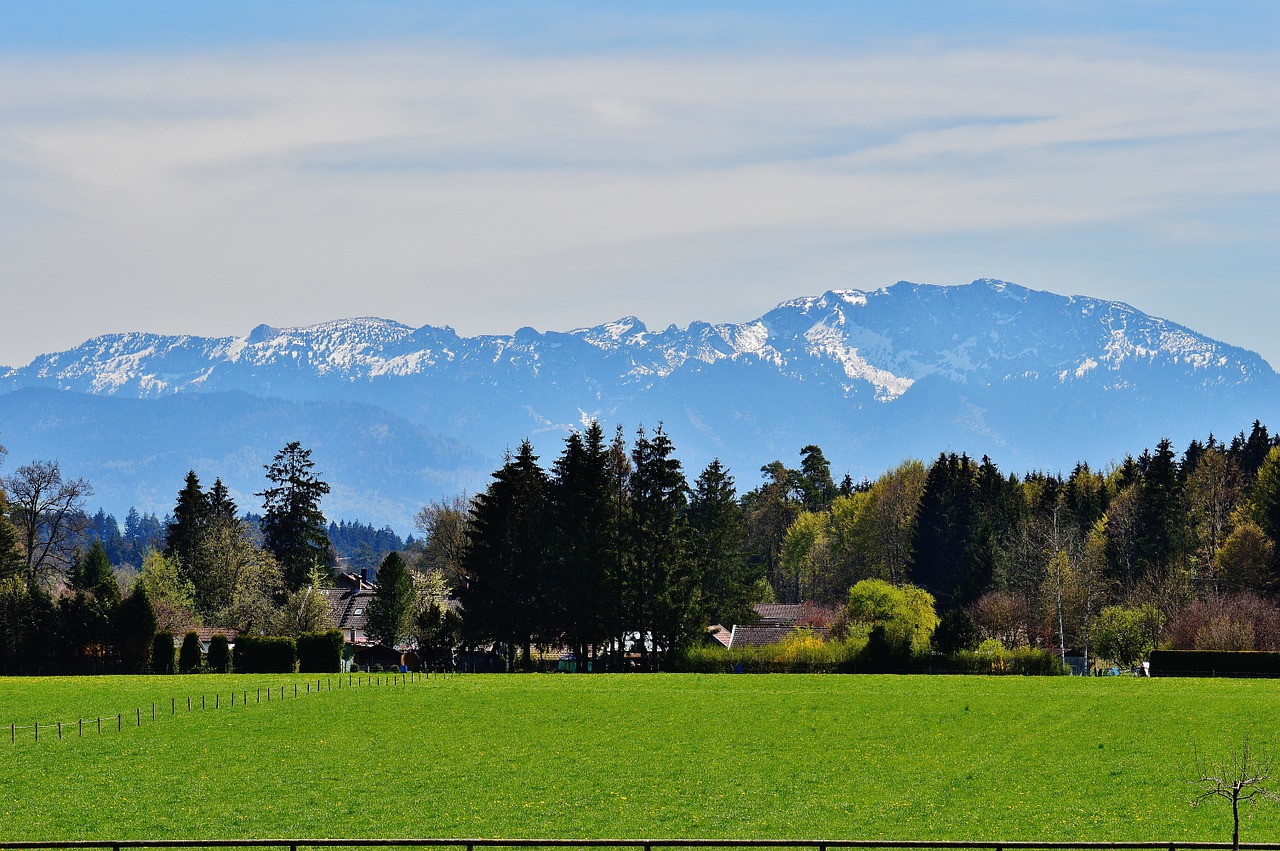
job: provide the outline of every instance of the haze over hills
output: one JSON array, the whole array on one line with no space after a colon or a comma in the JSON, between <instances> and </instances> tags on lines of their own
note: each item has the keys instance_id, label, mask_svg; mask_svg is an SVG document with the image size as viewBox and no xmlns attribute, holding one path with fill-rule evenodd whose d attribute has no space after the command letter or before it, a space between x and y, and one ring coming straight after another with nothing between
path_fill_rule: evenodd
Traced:
<instances>
[{"instance_id":1,"label":"haze over hills","mask_svg":"<svg viewBox=\"0 0 1280 851\"><path fill-rule=\"evenodd\" d=\"M561 450L563 434L597 417L607 428L665 425L691 478L714 456L729 464L742 491L757 484L760 465L777 458L794 465L804 444L822 445L837 475L873 476L908 456L930 459L943 450L990 455L1005 471L1066 470L1082 459L1098 467L1168 436L1181 448L1193 437L1230 436L1256 419L1278 420L1280 377L1261 357L1117 302L1040 292L1005 282L982 280L956 288L902 282L873 292L842 290L785 302L755 321L651 330L634 317L570 331L462 337L446 326L413 327L366 317L286 330L260 326L244 337L210 338L133 333L99 336L70 351L44 355L23 368L0 369L0 442L10 448L9 469L32 458L59 458L67 472L89 478L107 509L167 512L189 466L209 480L221 475L245 507L256 507L263 464L290 439L312 447L318 470L335 486L324 506L327 515L389 524L406 533L415 508L432 498L482 486L504 451L529 436L546 464Z\"/></svg>"}]
</instances>

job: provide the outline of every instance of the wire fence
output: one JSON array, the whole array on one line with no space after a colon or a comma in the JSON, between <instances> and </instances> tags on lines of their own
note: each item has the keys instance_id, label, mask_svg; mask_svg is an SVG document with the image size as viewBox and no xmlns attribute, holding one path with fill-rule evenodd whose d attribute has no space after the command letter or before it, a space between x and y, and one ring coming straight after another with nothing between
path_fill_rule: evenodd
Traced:
<instances>
[{"instance_id":1,"label":"wire fence","mask_svg":"<svg viewBox=\"0 0 1280 851\"><path fill-rule=\"evenodd\" d=\"M839 849L984 849L990 851L1020 851L1024 849L1044 849L1048 851L1119 851L1126 848L1135 851L1221 851L1235 847L1230 842L1158 841L1136 842L878 840L782 840L631 839L487 839L352 838L348 839L219 839L200 840L182 839L158 840L0 841L0 851L33 851L37 849L120 849L223 848L327 849L344 848L433 848L474 850L478 848L608 848L641 851L668 848L728 849L753 848L809 849L816 851ZM1280 843L1240 843L1239 848L1249 851L1280 851Z\"/></svg>"},{"instance_id":2,"label":"wire fence","mask_svg":"<svg viewBox=\"0 0 1280 851\"><path fill-rule=\"evenodd\" d=\"M163 706L163 701L151 701L148 706L135 706L128 710L60 720L36 721L26 724L11 722L7 725L11 744L57 740L116 732L123 733L126 728L142 728L145 722L152 725L164 717L203 711L230 709L289 701L322 693L360 688L406 685L426 680L431 674L410 672L403 674L353 674L321 676L303 681L295 679L288 683L236 689L170 697L170 707ZM84 847L115 847L113 842Z\"/></svg>"}]
</instances>

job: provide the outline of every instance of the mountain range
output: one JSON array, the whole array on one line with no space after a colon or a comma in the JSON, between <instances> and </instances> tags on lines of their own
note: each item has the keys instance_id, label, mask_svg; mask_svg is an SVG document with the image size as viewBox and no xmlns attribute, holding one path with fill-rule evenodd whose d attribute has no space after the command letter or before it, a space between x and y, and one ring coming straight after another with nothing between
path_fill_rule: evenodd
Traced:
<instances>
[{"instance_id":1,"label":"mountain range","mask_svg":"<svg viewBox=\"0 0 1280 851\"><path fill-rule=\"evenodd\" d=\"M1079 460L1100 467L1170 436L1180 447L1194 437L1232 434L1280 411L1280 377L1262 357L1115 301L1042 292L987 278L962 287L901 283L873 291L839 290L784 302L754 321L649 329L635 316L563 333L522 328L510 335L460 336L447 326L412 327L377 318L340 320L303 328L258 327L245 336L215 338L129 333L105 335L18 368L0 368L0 441L10 449L9 468L34 458L58 458L68 473L88 477L107 510L169 511L188 468L207 482L220 475L244 508L256 509L264 464L290 439L312 448L318 471L334 488L323 508L330 517L385 523L407 533L415 510L430 499L481 488L506 451L528 436L547 464L560 452L564 435L595 418L609 429L665 426L691 479L714 456L728 464L742 491L756 486L760 466L777 458L794 467L805 444L821 445L837 475L872 476L910 456L929 460L943 450L990 456L1006 471L1067 471Z\"/></svg>"}]
</instances>

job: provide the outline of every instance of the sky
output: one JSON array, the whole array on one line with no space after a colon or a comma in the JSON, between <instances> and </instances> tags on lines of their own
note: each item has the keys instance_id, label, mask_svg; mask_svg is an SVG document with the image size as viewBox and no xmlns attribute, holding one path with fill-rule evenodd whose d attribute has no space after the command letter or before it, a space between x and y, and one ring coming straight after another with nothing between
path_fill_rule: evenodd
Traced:
<instances>
[{"instance_id":1,"label":"sky","mask_svg":"<svg viewBox=\"0 0 1280 851\"><path fill-rule=\"evenodd\" d=\"M634 314L649 325L747 321L788 299L841 288L874 289L902 280L953 285L988 276L1043 290L1120 300L1280 362L1280 5L1273 2L644 2L188 2L6 1L0 10L0 364L17 366L99 334L130 331L219 336L368 315L473 334L575 328Z\"/></svg>"}]
</instances>

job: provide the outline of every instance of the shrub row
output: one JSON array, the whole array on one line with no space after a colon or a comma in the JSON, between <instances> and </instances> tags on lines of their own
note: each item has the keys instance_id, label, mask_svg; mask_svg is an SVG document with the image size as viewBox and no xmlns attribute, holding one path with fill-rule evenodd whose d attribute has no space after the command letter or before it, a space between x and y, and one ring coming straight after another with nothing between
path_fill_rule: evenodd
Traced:
<instances>
[{"instance_id":1,"label":"shrub row","mask_svg":"<svg viewBox=\"0 0 1280 851\"><path fill-rule=\"evenodd\" d=\"M1280 676L1280 652L1260 651L1154 650L1150 657L1150 675L1155 676Z\"/></svg>"},{"instance_id":2,"label":"shrub row","mask_svg":"<svg viewBox=\"0 0 1280 851\"><path fill-rule=\"evenodd\" d=\"M1048 650L1027 648L1003 651L997 654L962 651L952 655L906 652L873 638L864 642L848 641L791 640L778 644L727 650L715 647L693 648L677 660L676 670L701 673L904 673L1023 675L1059 675L1066 672L1060 658Z\"/></svg>"},{"instance_id":3,"label":"shrub row","mask_svg":"<svg viewBox=\"0 0 1280 851\"><path fill-rule=\"evenodd\" d=\"M295 640L289 637L271 636L256 637L242 635L237 638L233 663L236 671L240 673L291 673L295 671L297 662L297 649Z\"/></svg>"},{"instance_id":4,"label":"shrub row","mask_svg":"<svg viewBox=\"0 0 1280 851\"><path fill-rule=\"evenodd\" d=\"M340 672L344 642L341 630L331 630L320 633L304 633L296 639L276 636L258 637L243 635L237 639L233 658L227 637L219 634L212 637L207 655L202 661L197 635L193 631L185 636L181 651L175 654L173 633L165 632L155 634L152 645L152 668L155 673L168 674L177 672L188 673L199 671L202 665L211 672L224 673L234 670L239 673L291 673L296 670L305 673L335 673Z\"/></svg>"},{"instance_id":5,"label":"shrub row","mask_svg":"<svg viewBox=\"0 0 1280 851\"><path fill-rule=\"evenodd\" d=\"M340 671L344 641L342 632L335 629L320 633L305 633L299 636L296 643L299 671L303 673L336 673Z\"/></svg>"}]
</instances>

